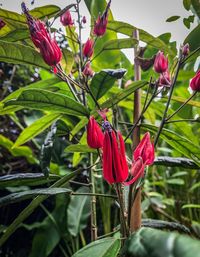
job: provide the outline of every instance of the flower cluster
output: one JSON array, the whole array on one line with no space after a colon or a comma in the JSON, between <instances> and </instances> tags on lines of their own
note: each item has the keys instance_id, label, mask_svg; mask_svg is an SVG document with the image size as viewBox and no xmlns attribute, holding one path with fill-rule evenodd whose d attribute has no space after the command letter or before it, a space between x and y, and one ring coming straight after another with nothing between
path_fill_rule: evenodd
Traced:
<instances>
[{"instance_id":1,"label":"flower cluster","mask_svg":"<svg viewBox=\"0 0 200 257\"><path fill-rule=\"evenodd\" d=\"M127 183L126 181L129 175L128 166L126 158L125 145L121 134L119 131L115 131L107 120L105 116L104 117L103 125L102 126L104 130L104 135L102 132L98 124L92 115L89 120L87 128L87 142L90 147L95 149L102 148L103 158L103 174L104 178L109 184L118 183L124 183L126 186L135 182L140 178L144 176L144 171L146 166L153 164L155 156L154 155L154 146L150 140L150 134L146 133L140 143L135 150L133 154L133 161L132 166L130 172L131 178Z\"/></svg>"},{"instance_id":2,"label":"flower cluster","mask_svg":"<svg viewBox=\"0 0 200 257\"><path fill-rule=\"evenodd\" d=\"M62 53L55 39L55 35L52 39L51 35L44 25L44 23L39 20L35 20L29 13L27 8L26 7L25 3L22 3L22 10L26 16L31 36L32 41L37 48L39 48L41 54L45 62L49 65L53 67L55 67L60 61L62 57Z\"/></svg>"}]
</instances>

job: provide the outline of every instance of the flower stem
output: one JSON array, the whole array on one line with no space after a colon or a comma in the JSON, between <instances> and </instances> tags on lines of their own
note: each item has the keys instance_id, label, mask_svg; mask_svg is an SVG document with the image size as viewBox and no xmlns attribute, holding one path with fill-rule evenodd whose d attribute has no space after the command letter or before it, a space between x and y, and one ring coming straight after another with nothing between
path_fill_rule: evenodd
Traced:
<instances>
[{"instance_id":1,"label":"flower stem","mask_svg":"<svg viewBox=\"0 0 200 257\"><path fill-rule=\"evenodd\" d=\"M166 122L179 112L193 97L197 94L197 91L195 91L181 106L172 114L165 119L165 123Z\"/></svg>"},{"instance_id":2,"label":"flower stem","mask_svg":"<svg viewBox=\"0 0 200 257\"><path fill-rule=\"evenodd\" d=\"M181 66L182 56L181 52L180 50L180 54L178 62L176 71L174 76L173 81L170 88L168 100L166 104L165 110L157 133L154 141L154 146L156 146L158 142L159 137L165 124L165 122L168 110L172 96L173 92L175 86L179 71Z\"/></svg>"}]
</instances>

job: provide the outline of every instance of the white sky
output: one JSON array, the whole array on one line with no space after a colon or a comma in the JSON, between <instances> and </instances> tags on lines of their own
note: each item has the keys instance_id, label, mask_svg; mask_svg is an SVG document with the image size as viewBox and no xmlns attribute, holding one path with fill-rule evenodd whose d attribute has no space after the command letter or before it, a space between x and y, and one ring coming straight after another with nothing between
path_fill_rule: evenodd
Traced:
<instances>
[{"instance_id":1,"label":"white sky","mask_svg":"<svg viewBox=\"0 0 200 257\"><path fill-rule=\"evenodd\" d=\"M176 40L179 44L183 42L185 38L190 31L183 24L182 19L192 14L191 12L186 11L182 5L182 0L118 0L112 0L111 9L116 20L127 22L135 26L147 31L153 35L156 36L166 32L172 32L172 40ZM59 6L63 9L68 4L76 2L75 0L53 0L35 0L35 3L32 7L30 4L31 0L24 0L29 8L30 9L47 4L54 4ZM1 0L2 8L22 13L21 12L21 0ZM178 15L182 17L175 22L169 23L165 22L166 19L173 15ZM88 12L86 8L83 0L82 0L81 5L81 9L82 15L86 15L88 18ZM133 57L131 51L127 50L125 51L132 60ZM88 36L89 30L85 30L85 40ZM195 26L193 24L192 28Z\"/></svg>"}]
</instances>

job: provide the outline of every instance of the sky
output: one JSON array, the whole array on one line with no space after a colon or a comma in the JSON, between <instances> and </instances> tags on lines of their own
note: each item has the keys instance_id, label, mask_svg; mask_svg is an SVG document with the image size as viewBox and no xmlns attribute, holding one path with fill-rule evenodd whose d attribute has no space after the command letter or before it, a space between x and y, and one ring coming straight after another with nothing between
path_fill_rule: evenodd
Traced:
<instances>
[{"instance_id":1,"label":"sky","mask_svg":"<svg viewBox=\"0 0 200 257\"><path fill-rule=\"evenodd\" d=\"M185 38L194 26L194 24L189 31L183 24L182 20L193 14L185 10L182 4L182 0L120 0L112 0L111 9L115 19L129 23L148 32L154 36L157 36L166 32L172 32L172 41L175 40L177 41L179 45L183 42ZM25 0L25 2L30 9L40 6L48 4L54 4L59 6L63 8L69 4L77 1L73 0L35 0L34 6L31 6L31 0ZM2 8L21 13L21 0L1 0ZM81 2L81 13L87 17L89 15L83 0ZM170 23L165 20L174 15L178 15L182 17L178 20ZM133 57L131 50L125 50L130 59L134 58ZM85 33L85 40L88 36L89 32L86 28Z\"/></svg>"}]
</instances>

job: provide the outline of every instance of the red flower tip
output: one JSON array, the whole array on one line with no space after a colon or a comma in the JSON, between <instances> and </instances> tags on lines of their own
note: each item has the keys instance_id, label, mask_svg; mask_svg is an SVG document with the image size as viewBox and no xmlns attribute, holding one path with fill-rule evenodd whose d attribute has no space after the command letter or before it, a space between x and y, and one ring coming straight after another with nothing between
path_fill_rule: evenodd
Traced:
<instances>
[{"instance_id":1,"label":"red flower tip","mask_svg":"<svg viewBox=\"0 0 200 257\"><path fill-rule=\"evenodd\" d=\"M87 62L84 68L83 73L86 77L92 77L94 74L94 72L91 67L90 62Z\"/></svg>"},{"instance_id":2,"label":"red flower tip","mask_svg":"<svg viewBox=\"0 0 200 257\"><path fill-rule=\"evenodd\" d=\"M94 41L92 39L88 39L84 45L83 48L83 53L84 57L89 58L93 55L93 51Z\"/></svg>"},{"instance_id":3,"label":"red flower tip","mask_svg":"<svg viewBox=\"0 0 200 257\"><path fill-rule=\"evenodd\" d=\"M60 16L60 22L61 22L63 26L72 26L74 23L72 19L71 14L69 10L68 10Z\"/></svg>"},{"instance_id":4,"label":"red flower tip","mask_svg":"<svg viewBox=\"0 0 200 257\"><path fill-rule=\"evenodd\" d=\"M88 123L87 128L87 143L89 146L90 147L96 149L101 148L103 145L104 135L95 119L93 118L95 117L91 116Z\"/></svg>"},{"instance_id":5,"label":"red flower tip","mask_svg":"<svg viewBox=\"0 0 200 257\"><path fill-rule=\"evenodd\" d=\"M167 70L167 71L161 74L160 75L159 82L159 86L170 86L171 84L171 80L169 70Z\"/></svg>"},{"instance_id":6,"label":"red flower tip","mask_svg":"<svg viewBox=\"0 0 200 257\"><path fill-rule=\"evenodd\" d=\"M110 7L111 1L111 0L108 3L106 8L102 16L99 15L94 25L93 34L98 37L99 36L103 36L105 34L107 26L108 20L108 11Z\"/></svg>"},{"instance_id":7,"label":"red flower tip","mask_svg":"<svg viewBox=\"0 0 200 257\"><path fill-rule=\"evenodd\" d=\"M196 74L191 80L189 85L192 90L194 91L198 91L199 93L200 89L200 69Z\"/></svg>"},{"instance_id":8,"label":"red flower tip","mask_svg":"<svg viewBox=\"0 0 200 257\"><path fill-rule=\"evenodd\" d=\"M154 63L154 70L158 73L163 73L167 71L168 67L168 58L164 56L163 52L159 51L156 56Z\"/></svg>"},{"instance_id":9,"label":"red flower tip","mask_svg":"<svg viewBox=\"0 0 200 257\"><path fill-rule=\"evenodd\" d=\"M22 9L24 13L26 16L31 36L31 38L34 44L37 48L39 48L41 54L45 62L49 65L53 67L61 61L62 55L61 49L59 47L55 39L55 37L53 38L52 39L50 34L45 27L44 23L39 20L35 20L29 13L24 3L22 3Z\"/></svg>"},{"instance_id":10,"label":"red flower tip","mask_svg":"<svg viewBox=\"0 0 200 257\"><path fill-rule=\"evenodd\" d=\"M109 111L108 108L104 108L106 109L100 110L97 111L101 117L102 117L104 121L107 119L106 113Z\"/></svg>"},{"instance_id":11,"label":"red flower tip","mask_svg":"<svg viewBox=\"0 0 200 257\"><path fill-rule=\"evenodd\" d=\"M103 174L104 178L109 184L116 183L121 183L125 181L127 179L128 175L128 165L126 160L125 151L125 147L124 142L122 136L120 132L117 132L117 137L115 132L110 127L109 130L107 125L107 129L105 131L105 135L103 143Z\"/></svg>"}]
</instances>

